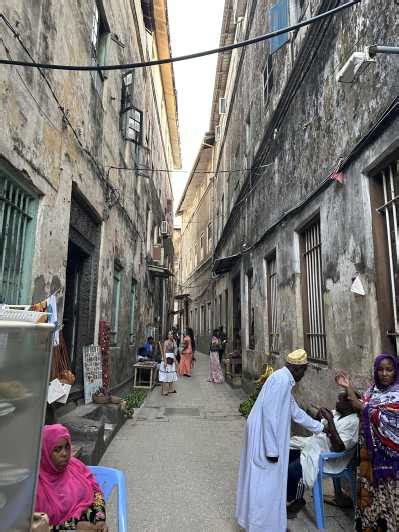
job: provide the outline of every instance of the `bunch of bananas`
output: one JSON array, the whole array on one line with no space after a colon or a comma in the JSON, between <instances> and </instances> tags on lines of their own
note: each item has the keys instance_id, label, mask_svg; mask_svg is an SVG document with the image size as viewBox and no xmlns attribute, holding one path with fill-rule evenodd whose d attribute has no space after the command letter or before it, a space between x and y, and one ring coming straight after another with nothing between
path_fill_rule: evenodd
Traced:
<instances>
[{"instance_id":1,"label":"bunch of bananas","mask_svg":"<svg viewBox=\"0 0 399 532\"><path fill-rule=\"evenodd\" d=\"M263 370L263 372L259 378L254 382L256 382L257 388L261 389L263 385L271 374L274 372L273 367L269 364L265 364Z\"/></svg>"},{"instance_id":2,"label":"bunch of bananas","mask_svg":"<svg viewBox=\"0 0 399 532\"><path fill-rule=\"evenodd\" d=\"M241 403L239 407L239 411L244 417L248 417L253 406L264 384L268 378L273 372L273 368L270 364L266 364L263 368L263 372L259 378L255 381L256 385L256 391L250 395L245 401Z\"/></svg>"}]
</instances>

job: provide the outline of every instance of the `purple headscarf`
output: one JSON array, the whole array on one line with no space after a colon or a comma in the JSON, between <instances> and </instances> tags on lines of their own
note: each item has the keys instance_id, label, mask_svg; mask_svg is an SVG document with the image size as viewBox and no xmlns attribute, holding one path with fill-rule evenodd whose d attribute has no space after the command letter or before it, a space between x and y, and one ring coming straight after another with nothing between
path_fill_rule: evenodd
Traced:
<instances>
[{"instance_id":1,"label":"purple headscarf","mask_svg":"<svg viewBox=\"0 0 399 532\"><path fill-rule=\"evenodd\" d=\"M365 405L363 412L363 427L367 445L373 468L373 480L375 484L388 478L399 479L399 363L396 356L388 354L381 354L376 357L374 365L374 385L369 388L363 398ZM395 371L395 379L391 385L384 387L379 380L378 370L384 358L392 361Z\"/></svg>"}]
</instances>

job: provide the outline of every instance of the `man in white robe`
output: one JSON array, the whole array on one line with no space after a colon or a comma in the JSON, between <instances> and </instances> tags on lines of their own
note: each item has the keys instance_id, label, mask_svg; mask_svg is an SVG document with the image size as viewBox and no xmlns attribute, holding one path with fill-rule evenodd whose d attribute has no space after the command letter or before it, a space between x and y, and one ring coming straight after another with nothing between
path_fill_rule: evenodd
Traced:
<instances>
[{"instance_id":1,"label":"man in white robe","mask_svg":"<svg viewBox=\"0 0 399 532\"><path fill-rule=\"evenodd\" d=\"M247 420L243 449L242 449L236 500L236 517L238 524L248 532L287 532L287 512L286 505L291 419L314 433L320 433L324 426L300 409L292 395L292 388L305 374L307 367L307 356L304 350L300 349L288 355L286 366L273 373L264 384Z\"/></svg>"}]
</instances>

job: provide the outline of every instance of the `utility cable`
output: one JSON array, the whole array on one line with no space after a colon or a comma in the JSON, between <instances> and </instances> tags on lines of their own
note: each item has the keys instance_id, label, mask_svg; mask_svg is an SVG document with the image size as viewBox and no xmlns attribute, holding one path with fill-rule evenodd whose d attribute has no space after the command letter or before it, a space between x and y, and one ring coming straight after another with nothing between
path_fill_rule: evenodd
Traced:
<instances>
[{"instance_id":1,"label":"utility cable","mask_svg":"<svg viewBox=\"0 0 399 532\"><path fill-rule=\"evenodd\" d=\"M73 65L53 64L24 61L4 59L0 59L0 64L56 70L73 71L95 71L99 72L117 70L130 70L147 67L169 64L181 61L189 60L211 55L227 52L271 39L285 33L291 32L334 15L361 2L361 0L353 0L335 8L287 27L236 43L200 52L174 57L149 61L124 64L108 65Z\"/></svg>"}]
</instances>

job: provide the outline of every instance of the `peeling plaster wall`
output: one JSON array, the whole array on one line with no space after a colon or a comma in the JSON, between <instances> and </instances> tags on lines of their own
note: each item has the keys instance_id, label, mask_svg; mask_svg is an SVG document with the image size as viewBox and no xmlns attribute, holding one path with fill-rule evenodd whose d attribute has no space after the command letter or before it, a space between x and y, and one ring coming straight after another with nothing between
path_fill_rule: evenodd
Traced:
<instances>
[{"instance_id":1,"label":"peeling plaster wall","mask_svg":"<svg viewBox=\"0 0 399 532\"><path fill-rule=\"evenodd\" d=\"M373 357L382 347L378 320L375 281L375 265L368 180L365 169L385 151L389 152L399 136L397 116L345 167L345 184L332 183L301 208L272 228L282 215L302 202L332 171L340 158L346 156L377 121L398 94L398 56L382 56L352 85L342 85L335 80L336 73L353 51L362 49L365 45L393 43L399 29L394 3L378 3L366 0L320 26L314 25L291 35L290 41L273 55L273 89L267 106L263 98L263 73L268 47L266 43L246 48L232 63L237 71L226 95L228 110L222 121L222 136L214 150L215 171L252 167L252 172L220 174L215 187L215 198L228 197L225 216L226 224L216 247L215 257L224 257L242 251L241 270L243 361L243 374L246 387L251 388L267 357L268 343L267 305L264 258L275 249L277 256L280 353L274 365L282 366L286 353L304 344L299 259L298 230L316 214L320 215L322 242L323 287L328 360L326 364L313 364L300 387L300 396L310 401L332 401L336 392L333 383L334 371L338 368L348 369L362 388L370 378ZM248 2L245 20L246 37L263 34L268 29L267 14L273 2L265 0L257 2ZM245 288L245 272L253 268L256 350L248 350L247 294ZM336 6L337 1L313 1L305 4L304 18ZM366 290L365 297L353 295L350 289L355 272L360 273ZM232 272L215 281L215 293L221 293L237 272ZM300 14L299 2L291 1L290 6L290 21L294 22L293 12ZM250 146L246 146L245 122L249 123ZM239 208L230 211L237 200L241 201ZM255 191L244 197L254 185Z\"/></svg>"},{"instance_id":2,"label":"peeling plaster wall","mask_svg":"<svg viewBox=\"0 0 399 532\"><path fill-rule=\"evenodd\" d=\"M94 305L91 316L82 318L95 321L90 341L97 344L99 320L111 321L114 261L122 264L118 346L112 349L110 373L112 387L124 381L132 374L132 363L138 346L142 344L146 330L160 313L162 302L158 284L148 274L146 262L147 209L151 212L154 226L164 220L167 201L173 198L168 174L155 171L142 172L107 170L110 165L132 167L136 164L146 168L165 169L173 166L165 107L159 99L159 78L144 68L134 72L134 105L143 112L143 144L139 147L124 140L121 128L121 104L122 72L110 72L102 82L97 73L49 71L4 66L0 70L0 158L12 169L14 177L30 183L39 196L29 301L40 300L59 287L65 286L72 189L77 191L99 223L98 280L90 297ZM28 3L21 0L3 0L2 12L18 34L32 57L43 62L70 64L87 64L91 62L90 48L93 2L42 0ZM113 37L109 43L107 63L119 63L140 61L147 57L147 34L144 27L140 4L117 0L104 3L105 13ZM0 44L1 54L16 59L30 59L4 22L0 20L1 33ZM133 342L129 340L130 293L132 277L137 281L136 334ZM171 264L173 260L173 244L165 242L165 254ZM173 306L171 287L167 291L166 314ZM64 303L62 297L59 303L61 317ZM66 124L69 120L76 133Z\"/></svg>"}]
</instances>

